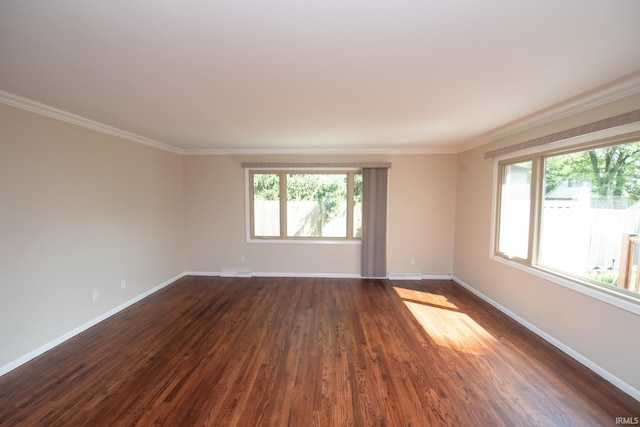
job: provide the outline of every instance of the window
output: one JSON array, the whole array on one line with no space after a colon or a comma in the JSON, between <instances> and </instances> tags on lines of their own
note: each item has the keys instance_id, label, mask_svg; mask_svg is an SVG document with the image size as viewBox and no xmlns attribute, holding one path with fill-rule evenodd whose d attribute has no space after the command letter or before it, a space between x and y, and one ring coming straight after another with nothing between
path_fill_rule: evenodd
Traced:
<instances>
[{"instance_id":1,"label":"window","mask_svg":"<svg viewBox=\"0 0 640 427\"><path fill-rule=\"evenodd\" d=\"M579 283L594 285L638 298L640 291L640 281L638 277L638 258L640 251L640 242L637 237L640 232L640 143L637 139L605 145L592 145L538 153L515 159L498 162L498 178L496 220L495 254L527 266L537 268Z\"/></svg>"},{"instance_id":2,"label":"window","mask_svg":"<svg viewBox=\"0 0 640 427\"><path fill-rule=\"evenodd\" d=\"M357 240L361 237L362 221L362 174L358 171L298 171L249 170L249 210L250 238L255 239L333 240Z\"/></svg>"},{"instance_id":3,"label":"window","mask_svg":"<svg viewBox=\"0 0 640 427\"><path fill-rule=\"evenodd\" d=\"M501 199L500 208L500 228L498 248L499 252L511 258L516 257L522 259L528 259L528 248L530 217L531 196L532 160L516 163L502 165L502 183L500 190Z\"/></svg>"}]
</instances>

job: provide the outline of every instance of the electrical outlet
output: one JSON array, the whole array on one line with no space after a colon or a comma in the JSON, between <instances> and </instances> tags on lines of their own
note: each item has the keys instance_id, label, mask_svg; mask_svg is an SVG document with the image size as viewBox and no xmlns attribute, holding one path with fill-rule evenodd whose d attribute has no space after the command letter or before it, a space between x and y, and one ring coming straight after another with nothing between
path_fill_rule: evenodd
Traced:
<instances>
[{"instance_id":1,"label":"electrical outlet","mask_svg":"<svg viewBox=\"0 0 640 427\"><path fill-rule=\"evenodd\" d=\"M246 259L244 255L241 255L240 258L240 262L243 263L247 260Z\"/></svg>"},{"instance_id":2,"label":"electrical outlet","mask_svg":"<svg viewBox=\"0 0 640 427\"><path fill-rule=\"evenodd\" d=\"M121 289L125 289L127 286L127 284L126 279L122 279L120 285Z\"/></svg>"},{"instance_id":3,"label":"electrical outlet","mask_svg":"<svg viewBox=\"0 0 640 427\"><path fill-rule=\"evenodd\" d=\"M410 261L410 265L415 265L416 263L416 262L415 258L411 258Z\"/></svg>"},{"instance_id":4,"label":"electrical outlet","mask_svg":"<svg viewBox=\"0 0 640 427\"><path fill-rule=\"evenodd\" d=\"M93 293L93 301L95 301L99 300L100 294L99 296L99 292L98 290L94 290Z\"/></svg>"}]
</instances>

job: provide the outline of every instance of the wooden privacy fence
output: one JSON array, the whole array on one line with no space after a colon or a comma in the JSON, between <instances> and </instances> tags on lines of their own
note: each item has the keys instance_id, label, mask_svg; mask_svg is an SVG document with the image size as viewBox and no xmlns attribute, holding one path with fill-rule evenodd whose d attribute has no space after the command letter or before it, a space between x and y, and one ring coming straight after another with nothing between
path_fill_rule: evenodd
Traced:
<instances>
[{"instance_id":1,"label":"wooden privacy fence","mask_svg":"<svg viewBox=\"0 0 640 427\"><path fill-rule=\"evenodd\" d=\"M640 270L639 266L640 262L640 258L638 255L640 248L640 239L637 234L623 234L619 272L618 286L625 289L636 292L640 292Z\"/></svg>"}]
</instances>

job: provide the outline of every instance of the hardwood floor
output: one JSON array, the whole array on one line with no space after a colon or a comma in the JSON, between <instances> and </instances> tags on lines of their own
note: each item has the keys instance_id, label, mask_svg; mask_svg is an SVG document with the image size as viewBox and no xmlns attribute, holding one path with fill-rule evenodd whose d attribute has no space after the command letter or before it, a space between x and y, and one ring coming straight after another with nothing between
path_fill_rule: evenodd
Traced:
<instances>
[{"instance_id":1,"label":"hardwood floor","mask_svg":"<svg viewBox=\"0 0 640 427\"><path fill-rule=\"evenodd\" d=\"M0 426L58 426L170 425L255 426L435 426L444 425L467 426L599 426L616 424L616 417L640 417L639 403L451 281L388 282L349 279L239 278L186 277L0 378Z\"/></svg>"}]
</instances>

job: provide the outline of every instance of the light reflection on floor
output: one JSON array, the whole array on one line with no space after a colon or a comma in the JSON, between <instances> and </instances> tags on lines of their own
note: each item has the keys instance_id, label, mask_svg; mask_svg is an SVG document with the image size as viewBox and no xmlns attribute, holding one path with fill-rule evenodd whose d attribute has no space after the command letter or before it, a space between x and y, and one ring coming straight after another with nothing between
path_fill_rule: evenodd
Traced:
<instances>
[{"instance_id":1,"label":"light reflection on floor","mask_svg":"<svg viewBox=\"0 0 640 427\"><path fill-rule=\"evenodd\" d=\"M442 295L402 288L394 287L394 289L431 339L440 346L466 353L476 355L482 355L496 343L495 338L465 313L461 312L458 307Z\"/></svg>"}]
</instances>

